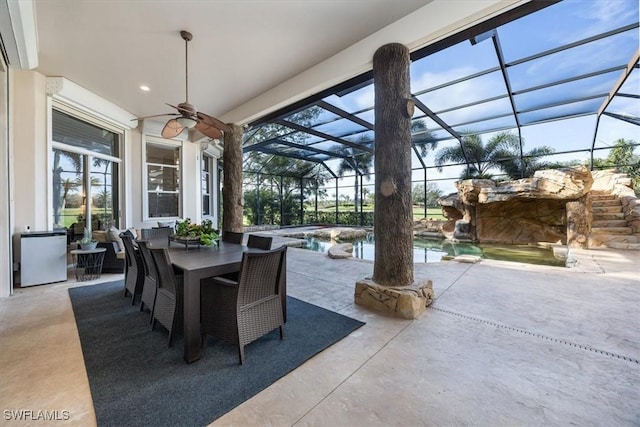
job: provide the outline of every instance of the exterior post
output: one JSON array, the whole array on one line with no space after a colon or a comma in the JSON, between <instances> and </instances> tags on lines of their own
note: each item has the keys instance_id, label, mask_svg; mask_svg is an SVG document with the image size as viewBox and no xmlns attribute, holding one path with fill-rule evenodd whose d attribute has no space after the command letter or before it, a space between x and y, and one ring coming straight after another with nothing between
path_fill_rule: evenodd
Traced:
<instances>
[{"instance_id":1,"label":"exterior post","mask_svg":"<svg viewBox=\"0 0 640 427\"><path fill-rule=\"evenodd\" d=\"M261 216L260 194L260 173L256 174L256 211L257 209L256 218L256 224L254 225L262 225Z\"/></svg>"},{"instance_id":2,"label":"exterior post","mask_svg":"<svg viewBox=\"0 0 640 427\"><path fill-rule=\"evenodd\" d=\"M413 283L413 233L411 191L411 122L412 112L407 111L410 94L409 67L410 63L409 50L401 44L389 44L382 47L374 54L373 65L375 92L375 209L376 215L374 227L375 247L375 256L373 280L382 285L391 286L403 286Z\"/></svg>"},{"instance_id":3,"label":"exterior post","mask_svg":"<svg viewBox=\"0 0 640 427\"><path fill-rule=\"evenodd\" d=\"M375 90L375 212L374 223L375 253L373 278L356 282L355 303L405 318L417 318L433 300L431 281L414 285L413 256L413 221L411 191L411 122L413 114L413 103L410 98L409 68L410 64L409 49L400 44L394 43L382 46L375 53L373 59L373 71Z\"/></svg>"},{"instance_id":4,"label":"exterior post","mask_svg":"<svg viewBox=\"0 0 640 427\"><path fill-rule=\"evenodd\" d=\"M300 225L304 224L304 196L303 192L304 178L300 176Z\"/></svg>"},{"instance_id":5,"label":"exterior post","mask_svg":"<svg viewBox=\"0 0 640 427\"><path fill-rule=\"evenodd\" d=\"M427 198L428 191L427 190L427 171L426 166L423 166L423 172L424 178L423 182L424 190L424 196L423 194L424 200L424 218L428 218Z\"/></svg>"},{"instance_id":6,"label":"exterior post","mask_svg":"<svg viewBox=\"0 0 640 427\"><path fill-rule=\"evenodd\" d=\"M242 169L243 161L242 144L243 128L235 124L231 124L233 132L224 134L223 169L224 174L222 195L223 201L223 210L222 227L223 231L239 232L243 232L243 173Z\"/></svg>"},{"instance_id":7,"label":"exterior post","mask_svg":"<svg viewBox=\"0 0 640 427\"><path fill-rule=\"evenodd\" d=\"M335 224L338 224L339 211L338 200L338 189L339 191L338 184L338 179L336 176L335 181L335 187L336 191L335 198Z\"/></svg>"},{"instance_id":8,"label":"exterior post","mask_svg":"<svg viewBox=\"0 0 640 427\"><path fill-rule=\"evenodd\" d=\"M280 224L278 224L281 226L285 225L284 216L284 210L283 189L283 177L284 176L280 175L279 197L279 199Z\"/></svg>"},{"instance_id":9,"label":"exterior post","mask_svg":"<svg viewBox=\"0 0 640 427\"><path fill-rule=\"evenodd\" d=\"M318 222L318 182L316 177L315 184L315 213L314 215L316 225Z\"/></svg>"}]
</instances>

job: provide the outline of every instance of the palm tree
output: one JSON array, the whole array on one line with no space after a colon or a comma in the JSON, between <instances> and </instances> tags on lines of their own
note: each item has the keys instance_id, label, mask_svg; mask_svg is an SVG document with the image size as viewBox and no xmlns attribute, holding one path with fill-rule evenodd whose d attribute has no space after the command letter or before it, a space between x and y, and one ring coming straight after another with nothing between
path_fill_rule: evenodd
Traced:
<instances>
[{"instance_id":1,"label":"palm tree","mask_svg":"<svg viewBox=\"0 0 640 427\"><path fill-rule=\"evenodd\" d=\"M439 171L442 171L442 166L446 163L467 163L467 169L461 173L460 179L477 178L491 179L493 175L489 172L491 168L499 168L499 162L519 155L520 145L519 137L509 132L501 132L492 137L485 145L478 134L466 135L462 138L461 144L443 148L436 154L435 163Z\"/></svg>"},{"instance_id":2,"label":"palm tree","mask_svg":"<svg viewBox=\"0 0 640 427\"><path fill-rule=\"evenodd\" d=\"M60 164L63 157L68 159L76 173L79 174L82 169L82 155L75 153L63 151L55 148L53 151L54 156L53 167L53 199L54 226L62 226L60 219L65 202L64 199L70 190L69 183L62 179L63 168Z\"/></svg>"},{"instance_id":3,"label":"palm tree","mask_svg":"<svg viewBox=\"0 0 640 427\"><path fill-rule=\"evenodd\" d=\"M339 177L343 177L347 172L354 172L355 183L354 188L354 206L356 213L358 209L358 176L361 176L368 181L370 180L374 154L372 151L362 151L355 153L353 147L341 146L334 150L336 151L344 156L339 164L337 173ZM357 143L366 147L370 147L373 143L363 136L358 139Z\"/></svg>"},{"instance_id":4,"label":"palm tree","mask_svg":"<svg viewBox=\"0 0 640 427\"><path fill-rule=\"evenodd\" d=\"M78 184L77 180L63 179L60 184L63 192L61 199L62 199L62 203L60 207L61 210L64 210L66 206L66 202L68 194L77 190Z\"/></svg>"},{"instance_id":5,"label":"palm tree","mask_svg":"<svg viewBox=\"0 0 640 427\"><path fill-rule=\"evenodd\" d=\"M420 156L425 158L430 148L432 150L437 150L438 143L432 132L427 127L423 120L414 120L411 125L412 144L420 150Z\"/></svg>"},{"instance_id":6,"label":"palm tree","mask_svg":"<svg viewBox=\"0 0 640 427\"><path fill-rule=\"evenodd\" d=\"M499 168L512 179L526 178L532 176L538 170L546 169L552 166L548 161L542 161L538 158L552 154L556 151L552 148L547 146L541 146L524 153L522 158L514 157L504 160L497 160Z\"/></svg>"},{"instance_id":7,"label":"palm tree","mask_svg":"<svg viewBox=\"0 0 640 427\"><path fill-rule=\"evenodd\" d=\"M374 153L365 151L355 154L353 148L341 146L334 149L338 152L348 157L343 158L338 168L338 176L343 177L346 173L359 171L357 172L369 182L374 158ZM427 127L423 120L413 120L411 126L412 140L412 144L420 149L420 156L425 157L429 149L434 150L437 148L437 142L431 131ZM358 173L355 176L355 209L357 213L358 189ZM357 143L367 146L373 145L366 137L361 137Z\"/></svg>"}]
</instances>

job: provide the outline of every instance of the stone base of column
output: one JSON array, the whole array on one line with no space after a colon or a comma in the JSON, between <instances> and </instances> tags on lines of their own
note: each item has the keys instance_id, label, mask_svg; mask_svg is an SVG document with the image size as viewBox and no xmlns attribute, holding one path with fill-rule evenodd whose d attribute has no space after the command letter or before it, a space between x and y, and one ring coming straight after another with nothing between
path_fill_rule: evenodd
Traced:
<instances>
[{"instance_id":1,"label":"stone base of column","mask_svg":"<svg viewBox=\"0 0 640 427\"><path fill-rule=\"evenodd\" d=\"M355 303L359 305L367 307L379 312L406 319L415 319L419 317L433 301L434 297L431 280L421 281L416 281L413 285L395 287L379 285L370 279L366 278L357 282L355 288Z\"/></svg>"}]
</instances>

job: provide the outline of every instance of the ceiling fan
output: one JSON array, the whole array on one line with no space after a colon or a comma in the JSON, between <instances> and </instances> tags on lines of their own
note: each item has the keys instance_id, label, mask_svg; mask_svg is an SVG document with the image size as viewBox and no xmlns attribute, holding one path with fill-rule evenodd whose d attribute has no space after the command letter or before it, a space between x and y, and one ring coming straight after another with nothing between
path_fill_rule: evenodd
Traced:
<instances>
[{"instance_id":1,"label":"ceiling fan","mask_svg":"<svg viewBox=\"0 0 640 427\"><path fill-rule=\"evenodd\" d=\"M167 113L141 117L133 120L140 120L154 117L169 116L178 116L168 120L161 132L162 137L169 139L177 136L185 129L195 128L208 137L215 139L221 138L223 133L232 133L232 129L222 121L206 114L197 111L195 107L189 103L188 96L188 43L193 37L191 33L183 30L179 33L185 41L185 83L186 101L175 106L167 103L167 105L177 110L177 113Z\"/></svg>"}]
</instances>

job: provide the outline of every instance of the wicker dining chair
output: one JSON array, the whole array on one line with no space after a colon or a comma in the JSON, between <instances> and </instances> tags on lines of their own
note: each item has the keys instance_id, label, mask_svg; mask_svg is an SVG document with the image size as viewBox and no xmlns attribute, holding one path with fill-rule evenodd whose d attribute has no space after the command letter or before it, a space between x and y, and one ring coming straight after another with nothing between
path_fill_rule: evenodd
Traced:
<instances>
[{"instance_id":1,"label":"wicker dining chair","mask_svg":"<svg viewBox=\"0 0 640 427\"><path fill-rule=\"evenodd\" d=\"M263 236L251 234L248 237L247 247L252 248L267 250L271 250L272 242L273 238L269 236ZM279 291L281 296L281 301L283 312L284 321L286 322L287 318L286 313L286 281L282 279L281 283L281 287ZM228 278L228 275L223 276ZM237 272L232 274L236 274L237 278ZM285 264L286 266L286 259Z\"/></svg>"},{"instance_id":2,"label":"wicker dining chair","mask_svg":"<svg viewBox=\"0 0 640 427\"><path fill-rule=\"evenodd\" d=\"M153 319L153 312L155 305L157 291L158 275L156 264L152 257L149 246L149 242L145 240L137 240L138 246L144 266L144 280L141 300L140 311L143 311L145 306L149 309L151 313L149 322L151 323Z\"/></svg>"},{"instance_id":3,"label":"wicker dining chair","mask_svg":"<svg viewBox=\"0 0 640 427\"><path fill-rule=\"evenodd\" d=\"M152 331L158 321L161 324L168 330L169 334L168 347L172 346L174 337L177 331L182 328L183 310L183 276L175 275L167 248L149 248L153 259L156 265L158 274L158 285L155 304L152 314Z\"/></svg>"},{"instance_id":4,"label":"wicker dining chair","mask_svg":"<svg viewBox=\"0 0 640 427\"><path fill-rule=\"evenodd\" d=\"M174 230L170 227L155 227L151 228L144 228L140 230L142 239L150 242L153 247L168 247L170 240L171 236L174 234Z\"/></svg>"},{"instance_id":5,"label":"wicker dining chair","mask_svg":"<svg viewBox=\"0 0 640 427\"><path fill-rule=\"evenodd\" d=\"M131 294L133 306L135 304L137 296L141 295L144 283L144 265L140 253L135 249L131 234L127 232L123 232L118 236L122 239L125 249L126 268L125 271L125 286L124 295L125 297Z\"/></svg>"},{"instance_id":6,"label":"wicker dining chair","mask_svg":"<svg viewBox=\"0 0 640 427\"><path fill-rule=\"evenodd\" d=\"M287 247L283 246L273 250L262 252L244 252L238 282L220 276L203 281L201 288L201 329L203 336L209 335L238 346L240 363L244 364L245 358L244 346L279 327L280 339L284 338L284 323L279 288L279 281L286 253Z\"/></svg>"},{"instance_id":7,"label":"wicker dining chair","mask_svg":"<svg viewBox=\"0 0 640 427\"><path fill-rule=\"evenodd\" d=\"M273 237L262 236L250 234L248 238L247 247L268 250L272 249L271 248Z\"/></svg>"},{"instance_id":8,"label":"wicker dining chair","mask_svg":"<svg viewBox=\"0 0 640 427\"><path fill-rule=\"evenodd\" d=\"M244 235L242 232L223 231L222 236L222 241L225 242L237 244L242 244L243 239Z\"/></svg>"}]
</instances>

